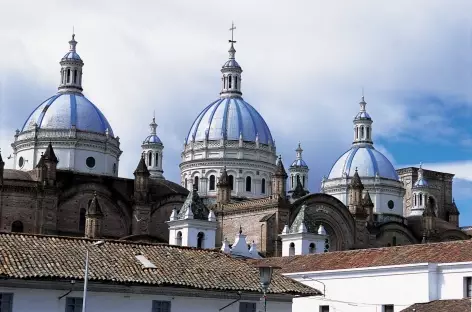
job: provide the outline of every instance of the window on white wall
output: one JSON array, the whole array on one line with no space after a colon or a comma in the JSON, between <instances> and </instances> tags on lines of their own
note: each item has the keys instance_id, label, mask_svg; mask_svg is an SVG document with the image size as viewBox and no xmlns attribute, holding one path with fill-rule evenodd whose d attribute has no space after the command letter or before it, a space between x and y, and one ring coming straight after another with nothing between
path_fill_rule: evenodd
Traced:
<instances>
[{"instance_id":1,"label":"window on white wall","mask_svg":"<svg viewBox=\"0 0 472 312\"><path fill-rule=\"evenodd\" d=\"M252 181L250 176L246 177L246 192L251 192L252 187L251 183Z\"/></svg>"},{"instance_id":2,"label":"window on white wall","mask_svg":"<svg viewBox=\"0 0 472 312\"><path fill-rule=\"evenodd\" d=\"M209 189L210 191L214 191L215 189L215 176L213 175L211 175L209 181L210 179L209 184Z\"/></svg>"},{"instance_id":3,"label":"window on white wall","mask_svg":"<svg viewBox=\"0 0 472 312\"><path fill-rule=\"evenodd\" d=\"M176 237L176 245L181 246L182 244L182 232L180 231L178 231Z\"/></svg>"},{"instance_id":4,"label":"window on white wall","mask_svg":"<svg viewBox=\"0 0 472 312\"><path fill-rule=\"evenodd\" d=\"M266 180L263 178L261 181L261 193L264 194L266 193Z\"/></svg>"},{"instance_id":5,"label":"window on white wall","mask_svg":"<svg viewBox=\"0 0 472 312\"><path fill-rule=\"evenodd\" d=\"M234 186L234 177L233 175L229 175L229 182L231 190L233 190Z\"/></svg>"},{"instance_id":6,"label":"window on white wall","mask_svg":"<svg viewBox=\"0 0 472 312\"><path fill-rule=\"evenodd\" d=\"M388 305L383 305L382 308L382 312L394 312L394 305L390 305L390 304Z\"/></svg>"},{"instance_id":7,"label":"window on white wall","mask_svg":"<svg viewBox=\"0 0 472 312\"><path fill-rule=\"evenodd\" d=\"M309 248L309 253L311 254L315 253L316 249L315 245L314 243L310 243Z\"/></svg>"},{"instance_id":8,"label":"window on white wall","mask_svg":"<svg viewBox=\"0 0 472 312\"><path fill-rule=\"evenodd\" d=\"M320 306L319 311L322 312L329 312L330 310L329 311L329 306L323 305L325 306Z\"/></svg>"},{"instance_id":9,"label":"window on white wall","mask_svg":"<svg viewBox=\"0 0 472 312\"><path fill-rule=\"evenodd\" d=\"M289 256L294 256L295 254L295 245L292 241L292 243L290 243L289 248Z\"/></svg>"},{"instance_id":10,"label":"window on white wall","mask_svg":"<svg viewBox=\"0 0 472 312\"><path fill-rule=\"evenodd\" d=\"M78 297L67 297L66 299L66 303L65 312L81 312L82 308L83 299Z\"/></svg>"},{"instance_id":11,"label":"window on white wall","mask_svg":"<svg viewBox=\"0 0 472 312\"><path fill-rule=\"evenodd\" d=\"M171 310L171 302L169 301L161 301L153 300L152 305L152 312L170 312Z\"/></svg>"},{"instance_id":12,"label":"window on white wall","mask_svg":"<svg viewBox=\"0 0 472 312\"><path fill-rule=\"evenodd\" d=\"M197 248L203 248L204 233L203 232L199 232L197 235Z\"/></svg>"},{"instance_id":13,"label":"window on white wall","mask_svg":"<svg viewBox=\"0 0 472 312\"><path fill-rule=\"evenodd\" d=\"M9 293L0 293L0 311L3 312L12 312L13 294Z\"/></svg>"},{"instance_id":14,"label":"window on white wall","mask_svg":"<svg viewBox=\"0 0 472 312\"><path fill-rule=\"evenodd\" d=\"M472 296L472 277L465 277L464 280L464 297L467 298L471 298Z\"/></svg>"},{"instance_id":15,"label":"window on white wall","mask_svg":"<svg viewBox=\"0 0 472 312\"><path fill-rule=\"evenodd\" d=\"M239 308L239 312L256 312L256 303L250 302L240 302Z\"/></svg>"}]
</instances>

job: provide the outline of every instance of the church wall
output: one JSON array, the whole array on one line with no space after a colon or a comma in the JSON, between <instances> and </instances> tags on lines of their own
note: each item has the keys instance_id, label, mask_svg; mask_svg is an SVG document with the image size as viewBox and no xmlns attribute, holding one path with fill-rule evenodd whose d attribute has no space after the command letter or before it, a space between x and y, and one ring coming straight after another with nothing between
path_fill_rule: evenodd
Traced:
<instances>
[{"instance_id":1,"label":"church wall","mask_svg":"<svg viewBox=\"0 0 472 312\"><path fill-rule=\"evenodd\" d=\"M118 167L118 162L115 157L109 154L105 154L101 152L91 150L77 149L76 148L74 158L74 168L79 171L96 174L117 175L113 171L113 164L117 164ZM91 168L86 165L86 161L88 157L93 157L95 160L95 166Z\"/></svg>"},{"instance_id":2,"label":"church wall","mask_svg":"<svg viewBox=\"0 0 472 312\"><path fill-rule=\"evenodd\" d=\"M151 216L150 226L149 229L150 235L159 237L169 241L169 227L166 221L168 221L172 212L173 208L176 207L180 208L183 203L171 203L161 206L154 210Z\"/></svg>"},{"instance_id":3,"label":"church wall","mask_svg":"<svg viewBox=\"0 0 472 312\"><path fill-rule=\"evenodd\" d=\"M253 241L256 243L257 247L260 252L273 252L274 246L276 242L278 234L273 233L275 229L275 225L271 223L270 219L261 223L261 219L277 212L278 208L273 208L255 211L243 212L236 214L228 215L224 215L223 218L219 214L218 219L220 224L220 228L223 233L221 237L221 233L217 239L220 247L221 245L221 239L227 238L230 244L234 243L234 237L239 231L241 226L243 234L247 236L246 240L249 244Z\"/></svg>"},{"instance_id":4,"label":"church wall","mask_svg":"<svg viewBox=\"0 0 472 312\"><path fill-rule=\"evenodd\" d=\"M35 154L33 148L19 152L14 155L14 169L25 171L27 171L32 170L35 166L39 158L37 158L35 163ZM23 157L23 167L19 166L20 157Z\"/></svg>"},{"instance_id":5,"label":"church wall","mask_svg":"<svg viewBox=\"0 0 472 312\"><path fill-rule=\"evenodd\" d=\"M37 205L37 198L35 193L17 193L7 192L2 195L2 206L0 207L1 215L1 220L0 227L2 231L11 231L11 226L14 221L22 221L24 232L29 233L35 233L35 225Z\"/></svg>"}]
</instances>

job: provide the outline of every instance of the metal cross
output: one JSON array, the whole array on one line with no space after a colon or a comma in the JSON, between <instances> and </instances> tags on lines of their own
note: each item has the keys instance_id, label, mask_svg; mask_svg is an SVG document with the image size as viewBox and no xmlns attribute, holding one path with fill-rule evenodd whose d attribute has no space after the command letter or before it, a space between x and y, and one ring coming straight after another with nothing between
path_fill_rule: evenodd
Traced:
<instances>
[{"instance_id":1,"label":"metal cross","mask_svg":"<svg viewBox=\"0 0 472 312\"><path fill-rule=\"evenodd\" d=\"M236 41L234 41L234 30L237 28L234 26L234 22L232 22L232 27L228 30L230 30L232 34L231 34L232 36L230 41L229 39L229 42L234 43L236 43Z\"/></svg>"}]
</instances>

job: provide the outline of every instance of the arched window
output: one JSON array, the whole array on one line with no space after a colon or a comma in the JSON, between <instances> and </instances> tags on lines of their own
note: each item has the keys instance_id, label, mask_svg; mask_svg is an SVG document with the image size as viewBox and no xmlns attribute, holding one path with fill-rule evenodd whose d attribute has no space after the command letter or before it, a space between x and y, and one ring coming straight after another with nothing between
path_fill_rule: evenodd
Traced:
<instances>
[{"instance_id":1,"label":"arched window","mask_svg":"<svg viewBox=\"0 0 472 312\"><path fill-rule=\"evenodd\" d=\"M369 141L370 137L370 127L366 127L366 139L368 139Z\"/></svg>"},{"instance_id":2,"label":"arched window","mask_svg":"<svg viewBox=\"0 0 472 312\"><path fill-rule=\"evenodd\" d=\"M79 212L79 232L84 233L85 231L86 210L85 208L81 208Z\"/></svg>"},{"instance_id":3,"label":"arched window","mask_svg":"<svg viewBox=\"0 0 472 312\"><path fill-rule=\"evenodd\" d=\"M362 125L360 128L360 139L364 139L364 128Z\"/></svg>"},{"instance_id":4,"label":"arched window","mask_svg":"<svg viewBox=\"0 0 472 312\"><path fill-rule=\"evenodd\" d=\"M414 194L414 206L417 206L417 194Z\"/></svg>"},{"instance_id":5,"label":"arched window","mask_svg":"<svg viewBox=\"0 0 472 312\"><path fill-rule=\"evenodd\" d=\"M203 248L204 233L203 232L199 232L197 235L197 248Z\"/></svg>"},{"instance_id":6,"label":"arched window","mask_svg":"<svg viewBox=\"0 0 472 312\"><path fill-rule=\"evenodd\" d=\"M152 166L152 152L149 152L148 155L148 166Z\"/></svg>"},{"instance_id":7,"label":"arched window","mask_svg":"<svg viewBox=\"0 0 472 312\"><path fill-rule=\"evenodd\" d=\"M252 181L250 176L247 176L246 179L246 192L251 192L251 183Z\"/></svg>"},{"instance_id":8,"label":"arched window","mask_svg":"<svg viewBox=\"0 0 472 312\"><path fill-rule=\"evenodd\" d=\"M77 70L74 70L74 75L73 82L74 84L77 83Z\"/></svg>"},{"instance_id":9,"label":"arched window","mask_svg":"<svg viewBox=\"0 0 472 312\"><path fill-rule=\"evenodd\" d=\"M266 182L265 178L262 178L261 183L261 193L264 194L266 193Z\"/></svg>"},{"instance_id":10,"label":"arched window","mask_svg":"<svg viewBox=\"0 0 472 312\"><path fill-rule=\"evenodd\" d=\"M291 179L291 187L293 190L294 186L294 177L292 174Z\"/></svg>"},{"instance_id":11,"label":"arched window","mask_svg":"<svg viewBox=\"0 0 472 312\"><path fill-rule=\"evenodd\" d=\"M159 166L158 161L159 163L159 155L156 151L155 156L155 166L158 167Z\"/></svg>"},{"instance_id":12,"label":"arched window","mask_svg":"<svg viewBox=\"0 0 472 312\"><path fill-rule=\"evenodd\" d=\"M235 82L234 80L234 88L237 89L238 88L237 84L238 82L238 78L236 75L234 78Z\"/></svg>"},{"instance_id":13,"label":"arched window","mask_svg":"<svg viewBox=\"0 0 472 312\"><path fill-rule=\"evenodd\" d=\"M233 175L229 175L229 182L231 190L235 189L234 188L234 179Z\"/></svg>"},{"instance_id":14,"label":"arched window","mask_svg":"<svg viewBox=\"0 0 472 312\"><path fill-rule=\"evenodd\" d=\"M175 239L175 244L179 246L182 246L182 232L180 231L178 231Z\"/></svg>"},{"instance_id":15,"label":"arched window","mask_svg":"<svg viewBox=\"0 0 472 312\"><path fill-rule=\"evenodd\" d=\"M17 220L18 221L14 221L11 226L11 232L15 232L20 233L24 231L23 223L22 222Z\"/></svg>"},{"instance_id":16,"label":"arched window","mask_svg":"<svg viewBox=\"0 0 472 312\"><path fill-rule=\"evenodd\" d=\"M295 245L292 241L292 243L290 243L289 248L289 256L294 256L295 254Z\"/></svg>"},{"instance_id":17,"label":"arched window","mask_svg":"<svg viewBox=\"0 0 472 312\"><path fill-rule=\"evenodd\" d=\"M306 177L304 174L303 178L303 182L302 186L305 187L305 183Z\"/></svg>"},{"instance_id":18,"label":"arched window","mask_svg":"<svg viewBox=\"0 0 472 312\"><path fill-rule=\"evenodd\" d=\"M300 181L300 177L297 173L296 178L296 183L297 185Z\"/></svg>"},{"instance_id":19,"label":"arched window","mask_svg":"<svg viewBox=\"0 0 472 312\"><path fill-rule=\"evenodd\" d=\"M223 80L223 88L226 89L227 81L227 77L224 77Z\"/></svg>"},{"instance_id":20,"label":"arched window","mask_svg":"<svg viewBox=\"0 0 472 312\"><path fill-rule=\"evenodd\" d=\"M314 254L316 250L315 244L314 243L310 243L309 248L309 254Z\"/></svg>"},{"instance_id":21,"label":"arched window","mask_svg":"<svg viewBox=\"0 0 472 312\"><path fill-rule=\"evenodd\" d=\"M392 241L392 246L396 246L397 244L397 240L396 236L393 236Z\"/></svg>"},{"instance_id":22,"label":"arched window","mask_svg":"<svg viewBox=\"0 0 472 312\"><path fill-rule=\"evenodd\" d=\"M356 132L355 130L356 134L356 139L360 138L359 137L359 127L356 127Z\"/></svg>"},{"instance_id":23,"label":"arched window","mask_svg":"<svg viewBox=\"0 0 472 312\"><path fill-rule=\"evenodd\" d=\"M232 77L231 75L227 78L229 79L228 82L229 80L229 84L228 88L232 88Z\"/></svg>"},{"instance_id":24,"label":"arched window","mask_svg":"<svg viewBox=\"0 0 472 312\"><path fill-rule=\"evenodd\" d=\"M422 206L423 202L423 196L420 192L419 197L419 205Z\"/></svg>"},{"instance_id":25,"label":"arched window","mask_svg":"<svg viewBox=\"0 0 472 312\"><path fill-rule=\"evenodd\" d=\"M187 190L188 188L188 182L187 178L185 178L184 182L184 186Z\"/></svg>"},{"instance_id":26,"label":"arched window","mask_svg":"<svg viewBox=\"0 0 472 312\"><path fill-rule=\"evenodd\" d=\"M195 176L194 181L193 189L197 191L199 190L199 180L198 176Z\"/></svg>"},{"instance_id":27,"label":"arched window","mask_svg":"<svg viewBox=\"0 0 472 312\"><path fill-rule=\"evenodd\" d=\"M209 181L210 179L209 184L209 189L210 191L214 191L215 189L215 176L213 175L211 175Z\"/></svg>"},{"instance_id":28,"label":"arched window","mask_svg":"<svg viewBox=\"0 0 472 312\"><path fill-rule=\"evenodd\" d=\"M68 67L67 72L67 83L70 83L71 77L71 71Z\"/></svg>"}]
</instances>

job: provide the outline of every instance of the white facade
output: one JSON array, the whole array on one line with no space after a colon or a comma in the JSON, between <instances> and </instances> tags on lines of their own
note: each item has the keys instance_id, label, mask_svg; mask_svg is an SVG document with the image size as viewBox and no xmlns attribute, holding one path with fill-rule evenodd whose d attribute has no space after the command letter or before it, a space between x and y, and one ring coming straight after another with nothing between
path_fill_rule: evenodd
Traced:
<instances>
[{"instance_id":1,"label":"white facade","mask_svg":"<svg viewBox=\"0 0 472 312\"><path fill-rule=\"evenodd\" d=\"M169 225L169 243L173 245L192 247L198 247L204 249L213 249L215 246L217 223L216 221L210 221L194 219L184 219L182 220L171 220L167 222Z\"/></svg>"},{"instance_id":2,"label":"white facade","mask_svg":"<svg viewBox=\"0 0 472 312\"><path fill-rule=\"evenodd\" d=\"M292 234L289 233L280 235L282 242L282 256L304 255L318 253L323 253L325 249L325 242L328 237L325 235L321 235L310 233L296 233Z\"/></svg>"},{"instance_id":3,"label":"white facade","mask_svg":"<svg viewBox=\"0 0 472 312\"><path fill-rule=\"evenodd\" d=\"M170 312L217 312L222 308L239 298L235 292L226 294L180 289L168 290L161 287L117 287L104 285L95 291L90 283L89 290L87 294L87 312L102 312L106 311L121 312L157 312L152 309L154 301L163 301L170 302ZM8 293L13 294L12 312L67 312L66 306L67 298L82 298L81 283L68 286L63 284L57 287L53 284L45 286L51 289L0 287L0 293ZM262 304L258 295L243 295L242 300L231 305L224 309L225 312L239 312L240 302L256 303L257 311L262 311ZM280 312L292 311L292 302L287 300L277 301L271 300L270 295L267 304L267 311ZM37 287L42 287L40 282Z\"/></svg>"},{"instance_id":4,"label":"white facade","mask_svg":"<svg viewBox=\"0 0 472 312\"><path fill-rule=\"evenodd\" d=\"M115 138L108 135L104 135L97 133L92 133L80 132L73 130L60 130L38 129L37 130L27 131L15 135L15 140L13 144L14 169L19 170L28 171L35 168L50 142L58 159L57 169L68 170L101 175L118 176L119 164L119 158L121 154L119 138Z\"/></svg>"},{"instance_id":5,"label":"white facade","mask_svg":"<svg viewBox=\"0 0 472 312\"><path fill-rule=\"evenodd\" d=\"M293 311L297 312L314 311L321 311L321 306L329 306L329 312L337 311L341 312L375 312L384 311L385 305L393 305L395 312L400 311L415 303L419 303L447 299L460 299L465 297L467 278L472 276L472 262L463 262L461 263L447 263L443 264L427 263L339 270L294 273L285 275L305 284L325 292L325 297L311 297L294 299Z\"/></svg>"}]
</instances>

